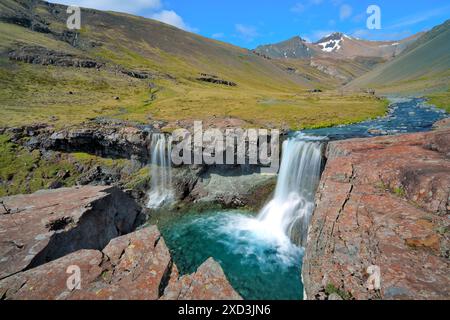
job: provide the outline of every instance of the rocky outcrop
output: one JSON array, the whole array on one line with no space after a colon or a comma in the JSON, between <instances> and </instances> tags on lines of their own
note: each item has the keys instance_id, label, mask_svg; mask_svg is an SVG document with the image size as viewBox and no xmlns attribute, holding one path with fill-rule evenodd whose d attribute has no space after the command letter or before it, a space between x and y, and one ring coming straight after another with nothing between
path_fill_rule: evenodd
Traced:
<instances>
[{"instance_id":1,"label":"rocky outcrop","mask_svg":"<svg viewBox=\"0 0 450 320\"><path fill-rule=\"evenodd\" d=\"M450 245L449 221L450 199L450 156L449 152L450 130L446 129L433 132L366 139L355 139L330 143L327 152L327 162L316 197L316 207L310 227L302 272L307 299L326 299L337 295L345 299L450 299L449 259ZM381 286L376 290L367 289L369 274L378 268L381 274Z\"/></svg>"},{"instance_id":2,"label":"rocky outcrop","mask_svg":"<svg viewBox=\"0 0 450 320\"><path fill-rule=\"evenodd\" d=\"M145 79L154 78L156 75L152 73L144 71L139 71L123 69L120 72L131 77L139 79Z\"/></svg>"},{"instance_id":3,"label":"rocky outcrop","mask_svg":"<svg viewBox=\"0 0 450 320\"><path fill-rule=\"evenodd\" d=\"M241 299L229 283L220 266L214 260L210 259L200 266L194 274L180 276L157 226L149 226L133 232L140 221L139 207L128 195L116 188L98 187L81 187L38 192L34 194L9 197L0 199L0 234L2 240L0 244L0 299L51 299L99 299L103 300L116 299L154 300L159 299Z\"/></svg>"},{"instance_id":4,"label":"rocky outcrop","mask_svg":"<svg viewBox=\"0 0 450 320\"><path fill-rule=\"evenodd\" d=\"M272 175L264 175L260 173L260 168L256 166L244 166L237 165L233 167L226 165L221 165L204 167L195 177L197 178L186 196L187 200L198 203L214 203L226 208L232 208L247 207L260 210L275 188L276 180L276 176ZM174 181L186 181L185 174L181 180L175 177Z\"/></svg>"},{"instance_id":5,"label":"rocky outcrop","mask_svg":"<svg viewBox=\"0 0 450 320\"><path fill-rule=\"evenodd\" d=\"M122 125L87 124L85 125L73 127L54 132L49 131L48 133L36 137L27 142L27 145L33 148L71 152L83 152L109 158L116 158L135 159L143 163L148 163L150 157L149 148L151 141L151 127L146 127L140 128L132 126Z\"/></svg>"},{"instance_id":6,"label":"rocky outcrop","mask_svg":"<svg viewBox=\"0 0 450 320\"><path fill-rule=\"evenodd\" d=\"M160 299L165 300L240 300L242 299L238 293L232 288L219 264L214 259L210 258L201 265L194 274L186 275L180 277L177 267L173 265L169 283L167 287L164 291L164 295Z\"/></svg>"},{"instance_id":7,"label":"rocky outcrop","mask_svg":"<svg viewBox=\"0 0 450 320\"><path fill-rule=\"evenodd\" d=\"M13 275L0 281L0 295L1 299L26 300L32 299L43 300L155 300L161 298L167 300L186 299L241 299L228 282L221 268L214 260L210 259L198 268L196 274L179 277L176 266L173 261L161 235L155 226L151 226L121 237L112 240L102 251L96 250L81 250L33 269ZM78 274L80 279L74 278Z\"/></svg>"},{"instance_id":8,"label":"rocky outcrop","mask_svg":"<svg viewBox=\"0 0 450 320\"><path fill-rule=\"evenodd\" d=\"M439 129L450 128L450 117L449 117L436 122L433 126L434 129Z\"/></svg>"},{"instance_id":9,"label":"rocky outcrop","mask_svg":"<svg viewBox=\"0 0 450 320\"><path fill-rule=\"evenodd\" d=\"M238 85L234 82L222 79L221 79L215 75L204 74L200 74L202 75L196 79L199 81L206 82L223 85L235 87L233 86L237 86Z\"/></svg>"},{"instance_id":10,"label":"rocky outcrop","mask_svg":"<svg viewBox=\"0 0 450 320\"><path fill-rule=\"evenodd\" d=\"M28 46L15 50L11 51L9 54L9 58L12 60L19 61L32 64L49 65L64 67L95 68L100 69L103 65L103 64L93 60L89 58L78 56L70 53L54 51L43 47L37 46Z\"/></svg>"},{"instance_id":11,"label":"rocky outcrop","mask_svg":"<svg viewBox=\"0 0 450 320\"><path fill-rule=\"evenodd\" d=\"M35 267L81 249L103 249L111 239L133 231L139 221L140 209L131 197L116 188L87 186L78 188L64 188L56 190L42 191L29 195L20 195L2 198L0 200L0 233L1 237L0 250L0 279L30 268Z\"/></svg>"}]
</instances>

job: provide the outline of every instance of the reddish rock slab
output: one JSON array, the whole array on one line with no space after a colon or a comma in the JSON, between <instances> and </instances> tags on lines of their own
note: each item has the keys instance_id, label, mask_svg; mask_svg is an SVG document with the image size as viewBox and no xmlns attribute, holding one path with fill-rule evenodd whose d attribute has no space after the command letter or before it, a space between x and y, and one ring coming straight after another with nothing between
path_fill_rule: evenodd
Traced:
<instances>
[{"instance_id":1,"label":"reddish rock slab","mask_svg":"<svg viewBox=\"0 0 450 320\"><path fill-rule=\"evenodd\" d=\"M327 150L327 162L316 197L316 207L310 227L302 272L307 299L326 299L337 294L346 299L450 299L450 227L449 213L450 177L450 161L448 150L450 143L450 128L433 132L331 142ZM381 274L381 287L377 290L368 290L369 266L378 266Z\"/></svg>"},{"instance_id":2,"label":"reddish rock slab","mask_svg":"<svg viewBox=\"0 0 450 320\"><path fill-rule=\"evenodd\" d=\"M134 224L140 210L132 198L117 188L100 186L86 186L45 191L41 191L30 195L21 195L1 198L0 223L0 280L11 275L29 268L35 267L81 249L103 249L111 239L130 232L135 228Z\"/></svg>"},{"instance_id":3,"label":"reddish rock slab","mask_svg":"<svg viewBox=\"0 0 450 320\"><path fill-rule=\"evenodd\" d=\"M200 266L194 274L186 275L180 277L176 265L173 266L171 277L168 285L164 292L164 296L160 299L165 300L242 300L242 298L232 287L229 283L220 265L214 260L214 259L210 258Z\"/></svg>"},{"instance_id":4,"label":"reddish rock slab","mask_svg":"<svg viewBox=\"0 0 450 320\"><path fill-rule=\"evenodd\" d=\"M219 265L212 258L206 262L192 275L188 275L178 278L177 268L172 262L170 254L158 229L154 226L150 226L124 236L112 240L103 251L89 250L81 250L56 260L32 269L11 276L0 281L0 298L5 299L21 300L38 299L53 300L57 299L68 300L155 300L160 298L169 299L239 299L239 295L232 289ZM75 266L80 268L80 281L71 281L73 273L68 273ZM80 284L80 288L68 287L67 283Z\"/></svg>"}]
</instances>

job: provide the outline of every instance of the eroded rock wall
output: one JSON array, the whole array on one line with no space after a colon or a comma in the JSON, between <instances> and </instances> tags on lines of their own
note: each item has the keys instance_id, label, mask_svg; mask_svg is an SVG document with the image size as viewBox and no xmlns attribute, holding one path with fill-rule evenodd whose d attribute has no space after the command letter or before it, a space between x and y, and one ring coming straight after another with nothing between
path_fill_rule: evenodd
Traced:
<instances>
[{"instance_id":1,"label":"eroded rock wall","mask_svg":"<svg viewBox=\"0 0 450 320\"><path fill-rule=\"evenodd\" d=\"M310 227L302 274L308 299L326 299L338 296L347 299L450 299L449 257L450 247L449 197L450 191L450 128L432 132L386 137L330 142L327 152L327 162L316 197L316 207ZM378 266L381 273L381 287L377 290L370 290L366 287L369 276L367 269L371 266Z\"/></svg>"}]
</instances>

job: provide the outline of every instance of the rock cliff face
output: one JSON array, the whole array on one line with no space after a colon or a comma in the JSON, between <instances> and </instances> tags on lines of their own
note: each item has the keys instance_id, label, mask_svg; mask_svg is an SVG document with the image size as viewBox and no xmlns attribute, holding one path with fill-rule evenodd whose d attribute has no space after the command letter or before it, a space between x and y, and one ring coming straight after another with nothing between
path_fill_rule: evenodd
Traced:
<instances>
[{"instance_id":1,"label":"rock cliff face","mask_svg":"<svg viewBox=\"0 0 450 320\"><path fill-rule=\"evenodd\" d=\"M161 299L241 299L229 284L221 268L214 260L210 259L200 266L195 274L180 276L162 237L156 226L146 227L134 232L140 210L131 198L118 189L105 187L83 187L61 189L11 197L1 198L0 233L2 240L0 247L0 299ZM70 277L76 273L80 275L79 279Z\"/></svg>"},{"instance_id":2,"label":"rock cliff face","mask_svg":"<svg viewBox=\"0 0 450 320\"><path fill-rule=\"evenodd\" d=\"M450 128L433 132L387 137L330 142L327 152L327 164L316 196L316 207L310 227L302 274L308 299L329 299L338 296L345 299L448 299L450 295L449 261L450 243L449 223L450 200ZM371 266L379 267L381 283L379 290L368 290L367 285Z\"/></svg>"},{"instance_id":3,"label":"rock cliff face","mask_svg":"<svg viewBox=\"0 0 450 320\"><path fill-rule=\"evenodd\" d=\"M97 119L87 123L58 130L49 125L39 124L31 126L7 128L0 128L0 134L6 134L10 136L12 141L31 150L36 150L66 153L81 152L109 159L125 159L132 160L125 176L135 173L149 164L152 155L151 150L152 133L160 133L159 128L165 124L157 122L145 126L119 121ZM184 165L172 168L173 182L177 200L185 200L189 203L198 201L214 203L227 208L248 207L259 209L274 188L274 177L260 174L261 167L257 165L237 165L231 168L225 165ZM83 167L83 173L77 183L83 185L89 184L124 185L117 168L106 168L95 165L91 167ZM134 187L134 196L142 203L146 202L145 196L148 190L148 185ZM236 124L227 122L222 125L227 126Z\"/></svg>"},{"instance_id":4,"label":"rock cliff face","mask_svg":"<svg viewBox=\"0 0 450 320\"><path fill-rule=\"evenodd\" d=\"M1 203L0 212L0 232L2 240L0 247L1 256L0 265L0 279L31 267L37 266L81 249L101 249L106 246L111 239L133 231L140 211L136 203L126 194L116 188L106 187L90 187L79 188L65 188L47 191L41 191L34 194L13 196L0 199Z\"/></svg>"}]
</instances>

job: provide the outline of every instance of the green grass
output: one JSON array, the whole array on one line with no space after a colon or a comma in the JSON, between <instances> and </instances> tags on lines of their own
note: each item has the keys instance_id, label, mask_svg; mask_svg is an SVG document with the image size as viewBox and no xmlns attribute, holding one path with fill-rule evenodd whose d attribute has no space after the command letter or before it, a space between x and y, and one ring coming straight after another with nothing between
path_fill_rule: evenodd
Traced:
<instances>
[{"instance_id":1,"label":"green grass","mask_svg":"<svg viewBox=\"0 0 450 320\"><path fill-rule=\"evenodd\" d=\"M49 153L44 158L38 150L30 151L11 141L9 135L0 135L0 197L18 194L25 194L32 193L39 190L49 188L51 184L58 182L62 187L70 187L75 185L83 172L80 168L85 168L85 170L98 166L105 168L115 169L121 173L121 182L126 188L135 189L144 188L148 185L150 178L150 171L148 167L143 167L142 169L129 172L124 169L130 166L130 160L124 159L116 159L104 158L80 152L74 153L58 153L60 152Z\"/></svg>"},{"instance_id":2,"label":"green grass","mask_svg":"<svg viewBox=\"0 0 450 320\"><path fill-rule=\"evenodd\" d=\"M406 196L406 192L402 186L398 187L396 187L392 190L394 194L395 194L400 197L404 197Z\"/></svg>"},{"instance_id":3,"label":"green grass","mask_svg":"<svg viewBox=\"0 0 450 320\"><path fill-rule=\"evenodd\" d=\"M334 293L341 297L344 300L351 300L352 298L352 296L350 292L343 291L332 284L328 284L325 289L325 292L328 296Z\"/></svg>"},{"instance_id":4,"label":"green grass","mask_svg":"<svg viewBox=\"0 0 450 320\"><path fill-rule=\"evenodd\" d=\"M38 150L30 151L11 142L7 135L0 135L0 196L29 193L42 189L48 188L51 183L59 180L58 174L67 171L69 174L67 178L61 181L64 186L72 186L79 175L73 164L66 160L62 160L55 157L48 159L43 159Z\"/></svg>"},{"instance_id":5,"label":"green grass","mask_svg":"<svg viewBox=\"0 0 450 320\"><path fill-rule=\"evenodd\" d=\"M289 93L239 87L232 88L200 83L194 80L182 79L176 83L170 80L155 80L156 84L161 87L154 101L149 101L148 81L135 79L108 71L29 65L21 63L11 66L4 59L0 64L8 66L0 70L0 89L2 116L0 120L0 126L20 125L41 122L51 122L58 127L79 123L95 117L108 117L147 123L150 119L174 122L181 120L207 120L213 117L219 118L230 117L242 119L250 125L265 126L286 126L293 129L328 126L355 122L383 114L386 110L386 102L367 96L343 96L331 91L316 95L305 93ZM262 102L268 100L275 102L268 104ZM114 100L117 95L121 100Z\"/></svg>"},{"instance_id":6,"label":"green grass","mask_svg":"<svg viewBox=\"0 0 450 320\"><path fill-rule=\"evenodd\" d=\"M427 95L427 99L428 98L430 103L438 107L443 109L448 113L450 113L450 88L448 91L442 92L434 93Z\"/></svg>"}]
</instances>

